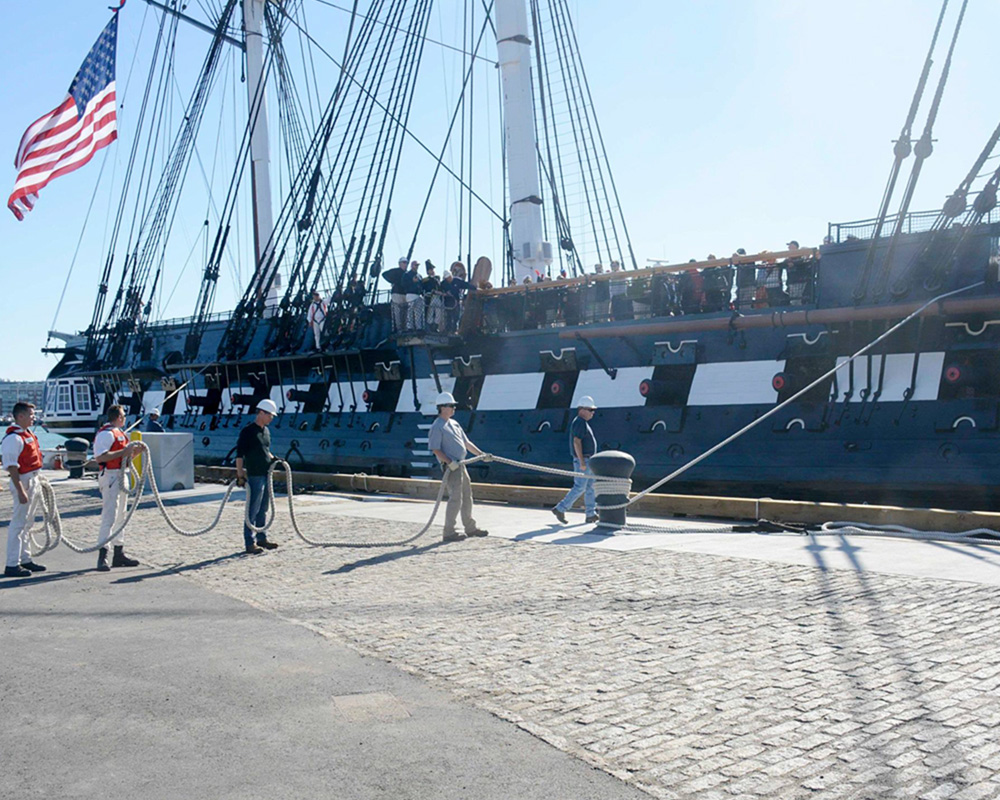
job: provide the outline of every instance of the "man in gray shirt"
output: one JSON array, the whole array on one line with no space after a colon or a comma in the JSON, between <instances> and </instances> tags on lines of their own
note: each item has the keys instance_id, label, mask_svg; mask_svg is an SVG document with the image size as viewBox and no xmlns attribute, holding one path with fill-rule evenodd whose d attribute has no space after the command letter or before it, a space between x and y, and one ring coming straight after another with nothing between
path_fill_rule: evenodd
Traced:
<instances>
[{"instance_id":1,"label":"man in gray shirt","mask_svg":"<svg viewBox=\"0 0 1000 800\"><path fill-rule=\"evenodd\" d=\"M448 496L444 527L443 541L460 541L470 536L482 537L488 535L487 531L478 528L472 515L473 501L470 475L462 462L470 451L475 455L483 455L482 451L470 441L459 423L453 419L457 405L453 396L446 391L438 395L436 402L439 416L431 426L428 436L428 445L444 468L444 480ZM456 532L456 522L460 512L465 533Z\"/></svg>"}]
</instances>

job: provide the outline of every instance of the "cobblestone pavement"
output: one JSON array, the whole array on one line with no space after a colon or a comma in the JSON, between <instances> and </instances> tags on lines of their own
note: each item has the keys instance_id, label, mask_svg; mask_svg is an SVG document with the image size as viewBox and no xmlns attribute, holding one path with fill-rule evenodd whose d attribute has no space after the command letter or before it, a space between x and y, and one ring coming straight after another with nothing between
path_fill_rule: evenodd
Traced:
<instances>
[{"instance_id":1,"label":"cobblestone pavement","mask_svg":"<svg viewBox=\"0 0 1000 800\"><path fill-rule=\"evenodd\" d=\"M1000 588L965 583L779 564L671 551L614 552L487 539L441 544L437 529L407 548L312 549L294 537L282 508L270 537L282 547L260 556L241 556L240 503L225 512L220 532L189 540L170 534L155 509L139 511L130 529L128 549L145 563L173 568L200 584L264 608L428 679L659 798L911 798L971 800L1000 797L1000 651L996 635ZM402 538L420 527L334 516L305 504L299 521L318 537ZM96 529L96 496L60 494L67 535L91 543ZM176 521L191 528L208 521L214 505L175 508ZM10 512L6 493L0 516Z\"/></svg>"}]
</instances>

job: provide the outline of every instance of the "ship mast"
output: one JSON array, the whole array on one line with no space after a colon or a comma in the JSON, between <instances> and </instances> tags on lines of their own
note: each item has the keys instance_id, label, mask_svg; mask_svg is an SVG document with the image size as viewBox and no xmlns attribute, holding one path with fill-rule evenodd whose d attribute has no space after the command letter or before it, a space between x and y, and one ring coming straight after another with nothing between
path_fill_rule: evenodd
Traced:
<instances>
[{"instance_id":1,"label":"ship mast","mask_svg":"<svg viewBox=\"0 0 1000 800\"><path fill-rule=\"evenodd\" d=\"M543 240L542 205L532 88L531 53L526 0L496 0L496 29L498 53L502 81L508 175L511 201L510 210L510 238L513 251L515 280L520 283L527 277L535 280L536 270L543 271L553 261L551 244Z\"/></svg>"},{"instance_id":2,"label":"ship mast","mask_svg":"<svg viewBox=\"0 0 1000 800\"><path fill-rule=\"evenodd\" d=\"M263 38L264 13L266 0L243 0L243 5L248 91L251 132L250 149L254 230L254 247L256 269L263 269L271 256L268 247L273 230L270 165L269 124L265 89L264 85ZM281 293L282 280L278 265L274 264L272 268L274 273L266 301L267 306L275 306Z\"/></svg>"}]
</instances>

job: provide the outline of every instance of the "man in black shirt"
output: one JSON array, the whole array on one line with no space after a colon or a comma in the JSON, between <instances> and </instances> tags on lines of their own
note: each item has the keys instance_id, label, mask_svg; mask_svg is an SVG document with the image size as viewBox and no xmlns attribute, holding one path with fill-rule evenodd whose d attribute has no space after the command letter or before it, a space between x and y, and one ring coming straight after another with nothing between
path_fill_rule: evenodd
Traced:
<instances>
[{"instance_id":1,"label":"man in black shirt","mask_svg":"<svg viewBox=\"0 0 1000 800\"><path fill-rule=\"evenodd\" d=\"M589 459L596 453L597 447L596 438L589 424L597 409L594 400L589 396L584 396L579 399L578 414L570 426L569 444L575 472L581 475L574 479L574 485L567 494L551 511L563 525L567 523L565 512L570 510L580 495L584 495L585 505L586 523L593 523L598 521L594 483L592 478L584 477L583 472L590 476Z\"/></svg>"},{"instance_id":2,"label":"man in black shirt","mask_svg":"<svg viewBox=\"0 0 1000 800\"><path fill-rule=\"evenodd\" d=\"M255 420L241 430L236 449L236 469L238 485L247 485L248 518L257 529L265 525L268 508L267 489L267 475L270 464L275 460L270 450L270 433L267 427L276 415L277 407L269 398L258 402ZM255 545L253 530L244 523L245 548L247 553L258 554L265 549L276 549L278 545L267 540L265 531L257 533Z\"/></svg>"}]
</instances>

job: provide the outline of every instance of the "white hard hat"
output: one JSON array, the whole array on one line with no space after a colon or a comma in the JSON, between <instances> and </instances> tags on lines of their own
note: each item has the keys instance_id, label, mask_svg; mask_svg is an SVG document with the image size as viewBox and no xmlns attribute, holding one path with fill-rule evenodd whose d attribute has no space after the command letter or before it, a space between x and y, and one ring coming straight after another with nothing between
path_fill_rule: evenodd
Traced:
<instances>
[{"instance_id":1,"label":"white hard hat","mask_svg":"<svg viewBox=\"0 0 1000 800\"><path fill-rule=\"evenodd\" d=\"M278 411L276 404L271 399L263 399L257 404L256 409L276 415Z\"/></svg>"},{"instance_id":2,"label":"white hard hat","mask_svg":"<svg viewBox=\"0 0 1000 800\"><path fill-rule=\"evenodd\" d=\"M442 392L436 397L435 405L439 406L446 405L457 405L456 401L452 394L448 392Z\"/></svg>"},{"instance_id":3,"label":"white hard hat","mask_svg":"<svg viewBox=\"0 0 1000 800\"><path fill-rule=\"evenodd\" d=\"M409 260L406 256L404 256L399 259L398 263L401 264L407 264Z\"/></svg>"},{"instance_id":4,"label":"white hard hat","mask_svg":"<svg viewBox=\"0 0 1000 800\"><path fill-rule=\"evenodd\" d=\"M154 408L149 412L149 416L160 416L161 414L160 409L158 408Z\"/></svg>"},{"instance_id":5,"label":"white hard hat","mask_svg":"<svg viewBox=\"0 0 1000 800\"><path fill-rule=\"evenodd\" d=\"M577 404L577 408L585 408L589 409L596 410L597 408L596 404L591 396L582 396Z\"/></svg>"}]
</instances>

